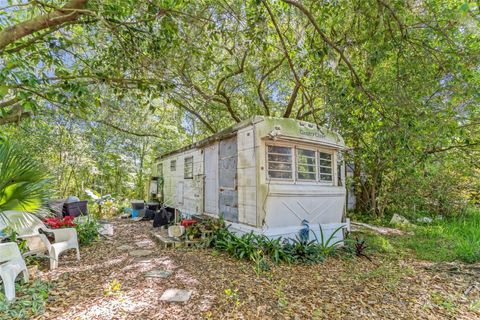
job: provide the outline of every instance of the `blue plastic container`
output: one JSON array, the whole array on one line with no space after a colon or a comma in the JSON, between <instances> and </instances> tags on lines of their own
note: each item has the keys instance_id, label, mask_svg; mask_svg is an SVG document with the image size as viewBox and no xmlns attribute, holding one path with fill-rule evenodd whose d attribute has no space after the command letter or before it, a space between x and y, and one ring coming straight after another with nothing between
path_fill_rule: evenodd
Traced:
<instances>
[{"instance_id":1,"label":"blue plastic container","mask_svg":"<svg viewBox=\"0 0 480 320\"><path fill-rule=\"evenodd\" d=\"M139 216L140 212L142 209L132 209L132 212L131 217L134 218L135 218Z\"/></svg>"},{"instance_id":2,"label":"blue plastic container","mask_svg":"<svg viewBox=\"0 0 480 320\"><path fill-rule=\"evenodd\" d=\"M132 209L130 208L124 208L124 213L129 214L130 214L130 217L132 213Z\"/></svg>"}]
</instances>

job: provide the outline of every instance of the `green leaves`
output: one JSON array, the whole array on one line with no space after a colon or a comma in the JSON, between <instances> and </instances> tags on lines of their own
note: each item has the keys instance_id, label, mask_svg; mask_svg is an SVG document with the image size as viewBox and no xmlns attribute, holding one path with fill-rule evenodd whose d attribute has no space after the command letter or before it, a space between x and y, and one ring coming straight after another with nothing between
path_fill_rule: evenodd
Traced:
<instances>
[{"instance_id":1,"label":"green leaves","mask_svg":"<svg viewBox=\"0 0 480 320\"><path fill-rule=\"evenodd\" d=\"M8 210L16 210L32 212L40 208L47 195L47 190L48 180L46 172L39 164L26 155L21 152L8 142L0 142L0 212Z\"/></svg>"},{"instance_id":2,"label":"green leaves","mask_svg":"<svg viewBox=\"0 0 480 320\"><path fill-rule=\"evenodd\" d=\"M49 284L40 280L33 280L35 281L25 284L16 284L16 292L17 300L12 304L7 302L1 289L0 293L0 319L30 319L33 317L43 314L45 310L45 306L52 286Z\"/></svg>"},{"instance_id":3,"label":"green leaves","mask_svg":"<svg viewBox=\"0 0 480 320\"><path fill-rule=\"evenodd\" d=\"M8 87L4 86L0 86L0 99L4 98L4 97L8 92Z\"/></svg>"}]
</instances>

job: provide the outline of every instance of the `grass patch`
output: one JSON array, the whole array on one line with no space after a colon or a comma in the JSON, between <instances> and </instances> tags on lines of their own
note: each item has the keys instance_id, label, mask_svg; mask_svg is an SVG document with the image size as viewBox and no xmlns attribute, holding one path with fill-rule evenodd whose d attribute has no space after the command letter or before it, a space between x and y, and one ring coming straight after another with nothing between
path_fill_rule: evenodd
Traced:
<instances>
[{"instance_id":1,"label":"grass patch","mask_svg":"<svg viewBox=\"0 0 480 320\"><path fill-rule=\"evenodd\" d=\"M401 228L412 233L411 235L399 236L390 236L388 237L368 232L355 233L357 237L366 240L367 249L366 254L380 253L383 255L394 257L413 253L417 258L434 262L444 262L461 261L467 263L473 263L480 262L480 209L468 209L466 213L460 216L448 218L441 220L435 220L429 224L420 224L413 227L407 227Z\"/></svg>"},{"instance_id":2,"label":"grass patch","mask_svg":"<svg viewBox=\"0 0 480 320\"><path fill-rule=\"evenodd\" d=\"M394 241L397 247L404 247L413 250L418 258L435 262L454 261L456 260L468 263L474 263L480 261L480 210L469 210L465 215L458 217L441 220L437 220L430 224L421 225L413 230L414 234L410 236L400 237L396 237Z\"/></svg>"}]
</instances>

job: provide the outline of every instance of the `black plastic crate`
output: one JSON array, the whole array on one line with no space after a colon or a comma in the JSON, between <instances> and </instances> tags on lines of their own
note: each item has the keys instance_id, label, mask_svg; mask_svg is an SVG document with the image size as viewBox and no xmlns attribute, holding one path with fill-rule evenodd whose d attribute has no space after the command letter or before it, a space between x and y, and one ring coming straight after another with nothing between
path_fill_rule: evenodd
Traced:
<instances>
[{"instance_id":1,"label":"black plastic crate","mask_svg":"<svg viewBox=\"0 0 480 320\"><path fill-rule=\"evenodd\" d=\"M88 201L77 201L79 202L64 203L62 213L65 218L65 216L69 216L76 217L82 215L88 215L88 209L87 207Z\"/></svg>"}]
</instances>

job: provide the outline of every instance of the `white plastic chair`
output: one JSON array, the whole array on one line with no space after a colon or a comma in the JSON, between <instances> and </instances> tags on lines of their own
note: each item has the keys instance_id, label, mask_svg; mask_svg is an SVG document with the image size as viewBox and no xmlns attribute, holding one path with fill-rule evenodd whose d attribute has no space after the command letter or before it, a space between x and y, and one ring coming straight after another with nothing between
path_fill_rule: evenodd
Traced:
<instances>
[{"instance_id":1,"label":"white plastic chair","mask_svg":"<svg viewBox=\"0 0 480 320\"><path fill-rule=\"evenodd\" d=\"M34 215L26 212L12 211L5 211L1 213L6 217L5 225L7 225L17 232L20 238L26 240L29 251L26 255L40 254L46 252L48 252L50 260L50 269L52 270L57 268L59 255L64 251L70 249L76 249L77 260L80 260L80 255L77 237L77 231L73 228L49 229L43 222ZM54 243L50 243L46 235L39 232L39 229L53 234L55 239Z\"/></svg>"},{"instance_id":2,"label":"white plastic chair","mask_svg":"<svg viewBox=\"0 0 480 320\"><path fill-rule=\"evenodd\" d=\"M5 294L7 301L12 302L15 298L15 281L17 277L20 273L23 273L23 278L26 283L29 279L28 271L24 260L16 243L12 242L8 242L6 243L0 243L0 277L3 282Z\"/></svg>"}]
</instances>

